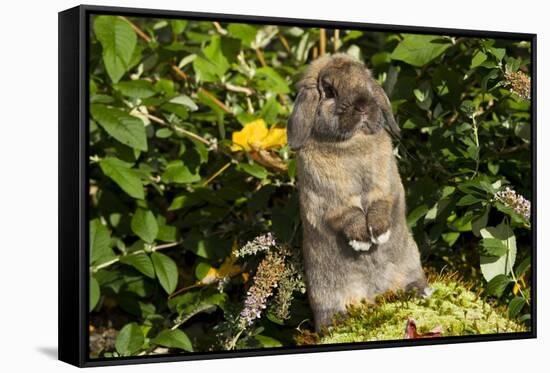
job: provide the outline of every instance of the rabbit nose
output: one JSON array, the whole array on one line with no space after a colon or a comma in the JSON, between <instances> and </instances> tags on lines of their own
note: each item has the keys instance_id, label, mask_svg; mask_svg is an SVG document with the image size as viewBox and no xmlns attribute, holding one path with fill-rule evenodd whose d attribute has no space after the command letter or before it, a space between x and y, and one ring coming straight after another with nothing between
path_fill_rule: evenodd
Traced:
<instances>
[{"instance_id":1,"label":"rabbit nose","mask_svg":"<svg viewBox=\"0 0 550 373\"><path fill-rule=\"evenodd\" d=\"M355 100L354 105L353 105L355 110L361 113L366 113L368 108L368 102L366 97L360 97Z\"/></svg>"}]
</instances>

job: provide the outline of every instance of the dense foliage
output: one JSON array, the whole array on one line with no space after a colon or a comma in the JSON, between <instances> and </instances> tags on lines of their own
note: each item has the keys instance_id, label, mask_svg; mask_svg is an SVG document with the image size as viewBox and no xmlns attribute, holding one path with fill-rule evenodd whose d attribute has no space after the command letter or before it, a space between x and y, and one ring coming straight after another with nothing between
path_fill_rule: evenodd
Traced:
<instances>
[{"instance_id":1,"label":"dense foliage","mask_svg":"<svg viewBox=\"0 0 550 373\"><path fill-rule=\"evenodd\" d=\"M366 62L390 97L395 115L402 126L402 137L396 143L396 153L407 196L409 224L420 247L424 265L439 272L459 272L489 303L507 308L509 316L528 328L530 311L531 213L530 46L528 42L472 38L219 23L213 22L95 16L91 23L89 168L90 238L90 345L92 356L123 356L141 354L294 345L297 331L312 328L300 260L300 232L294 156L287 147L285 127L295 94L294 83L310 61L323 53L346 52Z\"/></svg>"}]
</instances>

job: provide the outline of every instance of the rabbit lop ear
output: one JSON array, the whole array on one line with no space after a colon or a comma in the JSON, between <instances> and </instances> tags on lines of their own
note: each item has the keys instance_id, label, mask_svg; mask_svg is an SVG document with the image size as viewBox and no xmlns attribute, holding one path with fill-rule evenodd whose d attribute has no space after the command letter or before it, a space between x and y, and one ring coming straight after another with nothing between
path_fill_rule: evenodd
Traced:
<instances>
[{"instance_id":1,"label":"rabbit lop ear","mask_svg":"<svg viewBox=\"0 0 550 373\"><path fill-rule=\"evenodd\" d=\"M373 88L374 98L383 115L386 125L388 125L391 133L398 137L400 136L400 128L396 122L392 112L391 103L385 92L381 86L377 82L373 81Z\"/></svg>"},{"instance_id":2,"label":"rabbit lop ear","mask_svg":"<svg viewBox=\"0 0 550 373\"><path fill-rule=\"evenodd\" d=\"M292 150L299 150L304 144L309 137L314 123L317 108L320 96L316 85L314 85L301 87L295 101L294 108L288 120L287 131L288 144Z\"/></svg>"}]
</instances>

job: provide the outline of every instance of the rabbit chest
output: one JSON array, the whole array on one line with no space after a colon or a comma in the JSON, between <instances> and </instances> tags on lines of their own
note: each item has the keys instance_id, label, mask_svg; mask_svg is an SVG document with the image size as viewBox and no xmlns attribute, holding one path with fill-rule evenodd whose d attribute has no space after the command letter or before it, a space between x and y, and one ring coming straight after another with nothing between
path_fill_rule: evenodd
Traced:
<instances>
[{"instance_id":1,"label":"rabbit chest","mask_svg":"<svg viewBox=\"0 0 550 373\"><path fill-rule=\"evenodd\" d=\"M303 218L313 227L321 228L324 223L324 216L329 212L353 206L359 207L366 212L369 202L378 194L384 192L390 187L388 173L388 150L391 157L391 141L386 140L384 136L377 136L358 134L347 141L335 143L322 143L313 142L307 145L298 153L297 164L299 178L300 200L302 208Z\"/></svg>"}]
</instances>

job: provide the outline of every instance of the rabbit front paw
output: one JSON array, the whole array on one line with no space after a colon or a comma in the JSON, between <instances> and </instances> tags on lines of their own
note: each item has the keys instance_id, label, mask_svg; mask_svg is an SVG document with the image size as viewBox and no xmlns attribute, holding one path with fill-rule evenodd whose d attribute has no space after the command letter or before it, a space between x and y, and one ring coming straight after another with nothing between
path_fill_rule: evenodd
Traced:
<instances>
[{"instance_id":1,"label":"rabbit front paw","mask_svg":"<svg viewBox=\"0 0 550 373\"><path fill-rule=\"evenodd\" d=\"M390 222L391 216L391 206L389 202L385 200L380 200L373 203L367 215L367 223L370 240L372 243L378 245L383 244L389 241L391 234L391 226Z\"/></svg>"},{"instance_id":2,"label":"rabbit front paw","mask_svg":"<svg viewBox=\"0 0 550 373\"><path fill-rule=\"evenodd\" d=\"M389 239L391 234L391 230L389 229L384 232L377 235L373 232L373 230L372 226L369 226L370 238L373 244L381 244L386 243Z\"/></svg>"},{"instance_id":3,"label":"rabbit front paw","mask_svg":"<svg viewBox=\"0 0 550 373\"><path fill-rule=\"evenodd\" d=\"M350 240L349 243L350 246L356 251L368 251L370 248L372 244L370 242L366 242L354 240Z\"/></svg>"}]
</instances>

